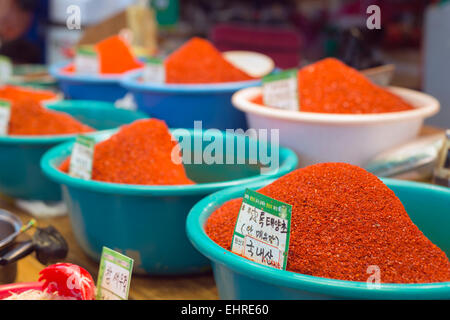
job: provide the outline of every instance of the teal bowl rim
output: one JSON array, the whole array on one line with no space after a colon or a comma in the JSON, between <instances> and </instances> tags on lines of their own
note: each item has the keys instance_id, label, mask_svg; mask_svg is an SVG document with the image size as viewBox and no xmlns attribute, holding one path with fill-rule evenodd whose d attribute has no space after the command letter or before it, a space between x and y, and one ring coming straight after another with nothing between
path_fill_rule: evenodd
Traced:
<instances>
[{"instance_id":1,"label":"teal bowl rim","mask_svg":"<svg viewBox=\"0 0 450 320\"><path fill-rule=\"evenodd\" d=\"M12 135L0 136L0 144L7 145L23 144L32 145L54 144L66 142L66 141L74 138L80 134L76 133L77 134L49 135L35 135L31 136L25 135ZM83 105L75 106L56 106L57 104L66 101L65 100L57 101L46 106L50 109L63 112L68 109L77 110L84 109L88 109L93 110L92 106ZM139 111L134 111L123 109L116 109L120 112L128 112L136 114L140 118L145 119L150 117L146 114ZM113 128L113 129L100 130L88 133L83 133L83 135L96 135L106 133L113 132L117 129ZM94 107L97 109L103 109L114 110L113 108L105 106L100 106L98 105ZM85 102L91 101L94 102L99 102L92 100L79 100ZM70 101L79 101L77 100L67 100Z\"/></svg>"},{"instance_id":2,"label":"teal bowl rim","mask_svg":"<svg viewBox=\"0 0 450 320\"><path fill-rule=\"evenodd\" d=\"M197 250L213 262L221 264L239 274L270 284L294 289L339 297L354 297L384 299L390 299L413 298L417 295L426 296L430 298L450 299L450 282L414 284L380 284L380 288L368 288L366 283L362 282L332 279L301 274L289 271L275 269L250 261L222 248L208 237L204 230L204 224L215 208L227 201L237 197L231 196L238 191L242 191L242 187L233 187L210 195L202 199L191 209L186 221L186 230L188 238ZM422 183L389 179L381 179L389 186L396 186L406 188L424 188L450 196L450 191L442 187L429 185ZM276 180L268 180L246 186L250 188L259 188L271 183ZM432 288L433 292L429 292Z\"/></svg>"},{"instance_id":3,"label":"teal bowl rim","mask_svg":"<svg viewBox=\"0 0 450 320\"><path fill-rule=\"evenodd\" d=\"M217 83L193 84L178 84L140 83L137 79L141 77L143 70L133 70L124 75L120 81L122 86L129 90L144 92L156 92L178 94L200 94L223 93L232 93L246 87L258 86L262 81L259 79L244 81Z\"/></svg>"},{"instance_id":4,"label":"teal bowl rim","mask_svg":"<svg viewBox=\"0 0 450 320\"><path fill-rule=\"evenodd\" d=\"M284 159L276 171L271 170L270 174L253 176L245 178L218 182L206 183L202 183L191 185L169 185L165 186L157 185L139 185L123 184L79 179L62 172L51 164L53 160L65 155L69 155L73 142L69 142L64 144L57 146L47 151L41 159L41 169L47 177L55 182L65 185L95 192L108 193L120 195L143 196L155 195L160 196L169 196L207 194L217 191L221 189L239 185L247 184L258 181L262 181L286 174L295 169L298 163L298 158L295 152L285 147L280 147L279 150L280 159ZM187 131L195 136L200 133L192 129L182 129ZM109 133L103 135L106 138ZM246 138L238 135L238 137Z\"/></svg>"}]
</instances>

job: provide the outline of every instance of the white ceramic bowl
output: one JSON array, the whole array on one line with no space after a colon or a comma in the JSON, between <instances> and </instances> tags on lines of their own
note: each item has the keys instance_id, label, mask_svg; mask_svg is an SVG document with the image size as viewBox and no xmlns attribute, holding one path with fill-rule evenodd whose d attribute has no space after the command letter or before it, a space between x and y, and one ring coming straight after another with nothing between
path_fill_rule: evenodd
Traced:
<instances>
[{"instance_id":1,"label":"white ceramic bowl","mask_svg":"<svg viewBox=\"0 0 450 320\"><path fill-rule=\"evenodd\" d=\"M261 106L249 101L262 93L260 87L253 87L240 90L233 95L232 102L236 108L246 113L247 120L250 128L261 129L279 129L280 144L297 152L299 156L299 165L304 166L322 162L345 162L360 166L364 166L368 161L379 153L397 145L408 142L417 136L425 118L429 117L437 113L440 107L439 101L429 95L409 89L394 87L387 88L414 106L414 110L390 113L370 114L329 114L283 110Z\"/></svg>"}]
</instances>

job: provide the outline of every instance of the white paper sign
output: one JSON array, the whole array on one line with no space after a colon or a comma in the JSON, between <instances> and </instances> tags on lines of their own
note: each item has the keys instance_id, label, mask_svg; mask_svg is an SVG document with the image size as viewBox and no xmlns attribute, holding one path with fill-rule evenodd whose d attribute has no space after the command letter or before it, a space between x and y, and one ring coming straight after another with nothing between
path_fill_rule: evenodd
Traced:
<instances>
[{"instance_id":1,"label":"white paper sign","mask_svg":"<svg viewBox=\"0 0 450 320\"><path fill-rule=\"evenodd\" d=\"M0 136L8 135L11 109L11 105L9 101L1 100L0 101Z\"/></svg>"},{"instance_id":2,"label":"white paper sign","mask_svg":"<svg viewBox=\"0 0 450 320\"><path fill-rule=\"evenodd\" d=\"M77 137L75 144L74 144L70 161L69 171L69 175L86 180L90 180L92 176L93 158L94 152L95 140L91 137L81 135Z\"/></svg>"}]
</instances>

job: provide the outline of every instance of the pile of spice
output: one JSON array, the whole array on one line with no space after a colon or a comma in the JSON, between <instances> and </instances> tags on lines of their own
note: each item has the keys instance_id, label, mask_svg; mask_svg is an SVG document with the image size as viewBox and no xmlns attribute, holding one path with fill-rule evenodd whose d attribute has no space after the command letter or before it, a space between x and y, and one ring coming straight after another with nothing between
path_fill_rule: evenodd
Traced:
<instances>
[{"instance_id":1,"label":"pile of spice","mask_svg":"<svg viewBox=\"0 0 450 320\"><path fill-rule=\"evenodd\" d=\"M136 59L134 55L130 46L119 36L112 36L100 42L96 45L96 49L98 53L99 65L101 74L119 74L135 69L139 68L144 65Z\"/></svg>"},{"instance_id":2,"label":"pile of spice","mask_svg":"<svg viewBox=\"0 0 450 320\"><path fill-rule=\"evenodd\" d=\"M347 114L363 114L396 112L410 110L414 107L396 95L381 87L374 84L367 78L357 70L348 66L336 59L332 58L327 58L320 61L302 68L298 72L298 93L299 97L300 111L305 112ZM254 102L263 105L262 95L251 100Z\"/></svg>"},{"instance_id":3,"label":"pile of spice","mask_svg":"<svg viewBox=\"0 0 450 320\"><path fill-rule=\"evenodd\" d=\"M80 122L68 114L50 110L44 107L37 101L33 99L25 99L23 98L12 101L10 118L8 130L8 135L51 135L70 134L90 132L95 131L92 128Z\"/></svg>"},{"instance_id":4,"label":"pile of spice","mask_svg":"<svg viewBox=\"0 0 450 320\"><path fill-rule=\"evenodd\" d=\"M97 144L94 150L94 157L92 175L93 180L116 183L146 185L182 185L194 183L187 177L183 164L174 162L173 155L180 156L177 152L178 144L172 137L165 122L157 119L147 119L136 121L128 125L122 126L119 131L108 139ZM61 164L60 169L67 173L69 170L70 159L68 159Z\"/></svg>"},{"instance_id":5,"label":"pile of spice","mask_svg":"<svg viewBox=\"0 0 450 320\"><path fill-rule=\"evenodd\" d=\"M444 252L427 239L410 219L402 204L395 194L374 175L358 167L341 163L323 163L296 170L257 191L265 195L292 205L291 233L288 253L287 270L303 274L329 278L364 282L368 280L367 268L372 265L379 266L381 273L381 283L426 283L450 281L450 263ZM210 216L205 227L206 232L211 239L224 248L230 250L234 228L242 200L235 199L227 202Z\"/></svg>"},{"instance_id":6,"label":"pile of spice","mask_svg":"<svg viewBox=\"0 0 450 320\"><path fill-rule=\"evenodd\" d=\"M47 100L56 99L57 95L51 91L45 90L38 90L30 88L10 85L7 85L0 88L0 99L3 99L13 101L19 99L32 99L36 101L43 101Z\"/></svg>"},{"instance_id":7,"label":"pile of spice","mask_svg":"<svg viewBox=\"0 0 450 320\"><path fill-rule=\"evenodd\" d=\"M179 83L190 84L213 83L230 82L252 80L254 78L234 66L223 57L222 53L215 48L209 41L200 38L194 37L169 56L165 61L166 83Z\"/></svg>"},{"instance_id":8,"label":"pile of spice","mask_svg":"<svg viewBox=\"0 0 450 320\"><path fill-rule=\"evenodd\" d=\"M91 48L90 46L84 46L84 51L92 51L91 56L94 60L98 69L97 73L104 74L121 74L131 70L137 69L143 66L143 63L138 60L134 54L131 46L120 36L114 35L101 41ZM68 73L78 72L76 66L72 63L62 69L63 72Z\"/></svg>"}]
</instances>

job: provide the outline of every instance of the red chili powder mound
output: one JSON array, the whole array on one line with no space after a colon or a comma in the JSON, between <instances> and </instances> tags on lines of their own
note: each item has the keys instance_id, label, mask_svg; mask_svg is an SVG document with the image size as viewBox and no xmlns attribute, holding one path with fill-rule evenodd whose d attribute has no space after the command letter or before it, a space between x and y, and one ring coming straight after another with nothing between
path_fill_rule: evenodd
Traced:
<instances>
[{"instance_id":1,"label":"red chili powder mound","mask_svg":"<svg viewBox=\"0 0 450 320\"><path fill-rule=\"evenodd\" d=\"M80 122L68 114L47 109L41 106L40 103L32 99L18 99L12 102L10 118L8 131L9 135L48 135L71 134L95 131L92 128Z\"/></svg>"},{"instance_id":2,"label":"red chili powder mound","mask_svg":"<svg viewBox=\"0 0 450 320\"><path fill-rule=\"evenodd\" d=\"M396 112L414 109L411 105L396 95L381 87L374 84L357 70L348 66L336 59L332 58L327 58L320 61L300 69L298 73L298 87L300 106L300 111L306 112L325 113L352 114L362 114ZM263 100L261 95L250 101L263 105Z\"/></svg>"},{"instance_id":3,"label":"red chili powder mound","mask_svg":"<svg viewBox=\"0 0 450 320\"><path fill-rule=\"evenodd\" d=\"M96 49L98 53L99 57L100 69L100 73L105 74L118 74L126 72L137 68L142 67L142 63L139 62L134 56L131 49L124 41L120 36L112 36L100 42L96 45Z\"/></svg>"},{"instance_id":4,"label":"red chili powder mound","mask_svg":"<svg viewBox=\"0 0 450 320\"><path fill-rule=\"evenodd\" d=\"M241 81L252 80L254 78L234 66L225 59L220 51L219 51L208 41L200 38L194 37L169 56L165 61L166 83L188 83L192 84L209 83L215 83Z\"/></svg>"},{"instance_id":5,"label":"red chili powder mound","mask_svg":"<svg viewBox=\"0 0 450 320\"><path fill-rule=\"evenodd\" d=\"M42 101L47 100L54 99L58 96L51 91L45 90L38 90L30 88L16 86L6 85L0 89L0 99L4 99L12 101L19 99L32 99L38 101Z\"/></svg>"},{"instance_id":6,"label":"red chili powder mound","mask_svg":"<svg viewBox=\"0 0 450 320\"><path fill-rule=\"evenodd\" d=\"M183 164L177 164L172 161L172 153L178 142L172 140L171 135L165 122L157 119L146 119L136 121L129 125L122 126L118 133L115 134L106 140L96 144L94 151L94 158L92 174L92 179L94 180L117 183L147 185L174 185L195 184L186 175ZM70 157L61 164L60 171L69 172Z\"/></svg>"},{"instance_id":7,"label":"red chili powder mound","mask_svg":"<svg viewBox=\"0 0 450 320\"><path fill-rule=\"evenodd\" d=\"M402 204L395 194L374 175L358 167L341 163L323 163L296 170L258 191L263 194L287 203L293 206L287 269L294 272L321 277L365 282L368 278L367 269L371 264L379 266L381 273L381 283L425 283L450 281L450 263L444 252L427 239L410 219ZM205 227L206 232L211 239L224 248L230 250L233 231L242 200L235 199L227 202L210 216Z\"/></svg>"}]
</instances>

